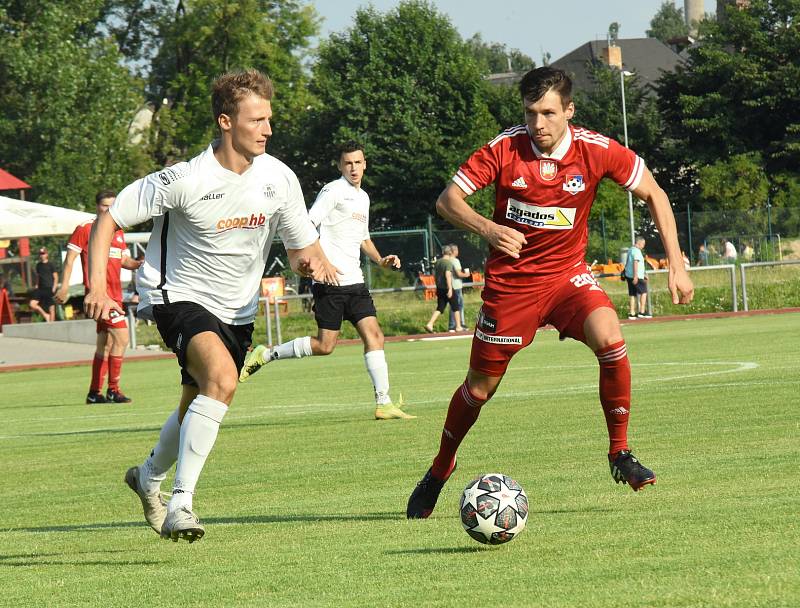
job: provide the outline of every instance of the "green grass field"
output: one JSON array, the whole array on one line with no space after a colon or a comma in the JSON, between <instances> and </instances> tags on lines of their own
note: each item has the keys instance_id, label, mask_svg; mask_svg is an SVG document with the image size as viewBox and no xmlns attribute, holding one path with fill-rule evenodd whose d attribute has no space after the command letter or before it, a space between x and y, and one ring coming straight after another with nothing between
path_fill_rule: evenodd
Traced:
<instances>
[{"instance_id":1,"label":"green grass field","mask_svg":"<svg viewBox=\"0 0 800 608\"><path fill-rule=\"evenodd\" d=\"M798 488L800 481L800 424L798 420L800 314L631 325L624 328L633 367L632 445L638 456L658 473L658 484L638 493L612 482L605 458L606 430L597 398L597 363L590 351L576 342L559 343L554 332L544 332L513 363L496 398L489 404L459 453L459 467L430 520L407 521L404 516L406 498L434 454L449 397L464 377L470 344L466 339L386 344L394 395L401 390L416 421L372 421L371 389L359 347L342 345L331 357L274 363L240 388L200 482L194 505L206 525L206 538L195 544L163 542L143 522L138 501L122 481L125 470L145 457L178 396L176 362L127 363L122 388L136 399L131 406L83 406L88 374L86 367L0 374L3 470L0 480L0 607L54 606L317 607L488 606L513 607L797 607L800 603ZM480 546L462 531L457 504L463 486L478 472L509 473L526 488L531 507L527 529L512 543L498 547Z\"/></svg>"}]
</instances>

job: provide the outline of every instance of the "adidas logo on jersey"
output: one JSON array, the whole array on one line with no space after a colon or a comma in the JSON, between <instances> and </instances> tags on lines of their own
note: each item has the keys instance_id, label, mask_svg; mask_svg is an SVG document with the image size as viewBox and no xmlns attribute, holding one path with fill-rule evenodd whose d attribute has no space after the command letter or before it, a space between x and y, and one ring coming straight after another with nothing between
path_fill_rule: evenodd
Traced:
<instances>
[{"instance_id":1,"label":"adidas logo on jersey","mask_svg":"<svg viewBox=\"0 0 800 608\"><path fill-rule=\"evenodd\" d=\"M523 177L519 176L516 180L512 182L511 186L515 188L526 188L528 187Z\"/></svg>"}]
</instances>

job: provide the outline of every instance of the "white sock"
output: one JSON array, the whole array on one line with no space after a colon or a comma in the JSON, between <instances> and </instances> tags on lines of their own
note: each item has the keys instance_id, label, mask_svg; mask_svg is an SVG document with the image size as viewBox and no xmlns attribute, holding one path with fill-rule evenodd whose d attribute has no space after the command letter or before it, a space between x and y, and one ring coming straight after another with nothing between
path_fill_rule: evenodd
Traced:
<instances>
[{"instance_id":1,"label":"white sock","mask_svg":"<svg viewBox=\"0 0 800 608\"><path fill-rule=\"evenodd\" d=\"M161 482L165 479L166 473L177 460L180 439L179 406L172 413L165 422L161 429L159 439L148 457L140 467L139 484L148 495L160 491Z\"/></svg>"},{"instance_id":2,"label":"white sock","mask_svg":"<svg viewBox=\"0 0 800 608\"><path fill-rule=\"evenodd\" d=\"M271 349L270 354L270 360L293 358L300 358L312 355L311 344L311 340L310 336L304 336L279 345Z\"/></svg>"},{"instance_id":3,"label":"white sock","mask_svg":"<svg viewBox=\"0 0 800 608\"><path fill-rule=\"evenodd\" d=\"M365 353L364 357L367 370L374 386L376 403L378 405L383 405L391 402L389 395L389 387L388 366L385 357L384 350L375 350Z\"/></svg>"},{"instance_id":4,"label":"white sock","mask_svg":"<svg viewBox=\"0 0 800 608\"><path fill-rule=\"evenodd\" d=\"M174 485L173 496L168 506L170 512L183 507L192 508L192 495L205 462L214 445L222 419L227 411L227 405L200 393L190 404L180 428L180 441Z\"/></svg>"}]
</instances>

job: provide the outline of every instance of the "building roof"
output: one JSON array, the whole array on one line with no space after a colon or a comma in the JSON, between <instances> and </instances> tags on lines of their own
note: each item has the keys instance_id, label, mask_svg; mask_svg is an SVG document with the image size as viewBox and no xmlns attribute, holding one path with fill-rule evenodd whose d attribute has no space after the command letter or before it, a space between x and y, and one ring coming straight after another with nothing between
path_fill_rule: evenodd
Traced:
<instances>
[{"instance_id":1,"label":"building roof","mask_svg":"<svg viewBox=\"0 0 800 608\"><path fill-rule=\"evenodd\" d=\"M26 189L30 188L31 186L7 172L1 169L0 170L0 191Z\"/></svg>"},{"instance_id":2,"label":"building roof","mask_svg":"<svg viewBox=\"0 0 800 608\"><path fill-rule=\"evenodd\" d=\"M618 39L615 45L621 48L623 69L637 74L642 86L653 86L663 72L673 71L684 59L656 38L637 38L633 39ZM585 43L552 63L551 66L562 69L570 75L576 90L590 90L593 86L587 67L587 63L606 63L608 43L604 39Z\"/></svg>"}]
</instances>

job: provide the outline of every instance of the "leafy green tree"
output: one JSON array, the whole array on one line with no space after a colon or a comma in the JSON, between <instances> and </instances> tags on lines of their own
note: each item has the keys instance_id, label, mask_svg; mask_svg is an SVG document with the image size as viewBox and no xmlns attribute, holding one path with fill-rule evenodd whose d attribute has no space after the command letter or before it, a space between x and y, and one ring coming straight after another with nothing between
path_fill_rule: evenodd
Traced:
<instances>
[{"instance_id":1,"label":"leafy green tree","mask_svg":"<svg viewBox=\"0 0 800 608\"><path fill-rule=\"evenodd\" d=\"M369 163L365 183L373 202L373 217L378 225L399 227L424 224L438 195L458 166L471 152L494 136L498 129L487 108L479 67L452 24L425 1L403 1L392 11L382 14L371 8L358 10L351 29L332 36L320 46L318 60L313 67L312 91L319 100L308 114L306 128L309 139L304 149L307 163L301 172L307 192L314 193L336 174L333 159L337 142L353 138L364 142Z\"/></svg>"},{"instance_id":2,"label":"leafy green tree","mask_svg":"<svg viewBox=\"0 0 800 608\"><path fill-rule=\"evenodd\" d=\"M653 18L650 22L650 29L646 30L647 37L655 38L668 45L673 41L687 38L689 34L689 28L684 19L683 9L677 7L672 0L665 0Z\"/></svg>"},{"instance_id":3,"label":"leafy green tree","mask_svg":"<svg viewBox=\"0 0 800 608\"><path fill-rule=\"evenodd\" d=\"M500 43L489 43L484 41L480 33L476 33L470 38L466 40L466 45L486 73L526 72L535 67L534 60L517 49L508 49L507 45Z\"/></svg>"},{"instance_id":4,"label":"leafy green tree","mask_svg":"<svg viewBox=\"0 0 800 608\"><path fill-rule=\"evenodd\" d=\"M534 60L516 49L509 50L505 44L484 42L479 32L466 40L466 45L485 75L496 73L515 72L521 77L524 73L536 67ZM501 129L522 123L522 108L516 82L512 85L506 84L497 84L485 79L484 84L486 101L490 112Z\"/></svg>"},{"instance_id":5,"label":"leafy green tree","mask_svg":"<svg viewBox=\"0 0 800 608\"><path fill-rule=\"evenodd\" d=\"M612 138L625 144L620 77L619 71L599 63L589 66L589 73L594 86L584 91L576 91L575 96L576 115L573 122ZM605 247L609 257L616 258L621 247L630 246L630 223L627 193L617 185L605 179L599 189L590 216L591 229L587 256L601 260L604 256L602 234L604 226L606 236ZM642 86L637 76L633 75L624 78L629 146L646 161L657 178L661 179L657 164L650 159L658 158L657 149L660 144L661 123L654 95ZM645 205L634 198L634 228L636 232L644 234L653 242L653 227Z\"/></svg>"},{"instance_id":6,"label":"leafy green tree","mask_svg":"<svg viewBox=\"0 0 800 608\"><path fill-rule=\"evenodd\" d=\"M291 147L292 138L297 136L299 117L312 100L307 87L307 77L302 65L312 38L318 31L318 19L312 7L295 0L183 0L176 11L161 21L159 52L153 63L149 88L151 98L168 102L159 105L155 151L157 162L163 164L198 153L215 136L216 128L211 119L210 101L211 85L215 77L224 72L235 69L256 68L271 76L276 88L276 95L273 101L275 135L270 144L270 152L280 155Z\"/></svg>"},{"instance_id":7,"label":"leafy green tree","mask_svg":"<svg viewBox=\"0 0 800 608\"><path fill-rule=\"evenodd\" d=\"M159 23L174 11L173 3L166 0L105 0L101 5L98 17L98 32L114 41L130 70L141 75L149 68L149 58L157 51L159 43Z\"/></svg>"},{"instance_id":8,"label":"leafy green tree","mask_svg":"<svg viewBox=\"0 0 800 608\"><path fill-rule=\"evenodd\" d=\"M144 101L136 91L142 87L121 64L121 57L115 44L97 33L102 4L101 0L75 0L68 3L53 0L36 2L5 2L0 5L0 33L4 42L0 46L0 153L0 165L34 185L32 198L65 207L92 209L94 193L102 187L119 188L150 167L143 148L129 144L128 129L134 114Z\"/></svg>"},{"instance_id":9,"label":"leafy green tree","mask_svg":"<svg viewBox=\"0 0 800 608\"><path fill-rule=\"evenodd\" d=\"M690 49L690 61L673 73L665 74L659 84L659 103L665 126L663 150L665 162L670 164L674 181L671 187L698 201L698 208L715 209L720 199L712 198L698 186L701 168L729 162L739 155L759 154L773 200L779 200L777 185L800 173L800 84L800 37L797 33L797 23L800 18L800 0L752 0L744 10L728 6L725 20L705 22L701 28L702 44Z\"/></svg>"}]
</instances>

